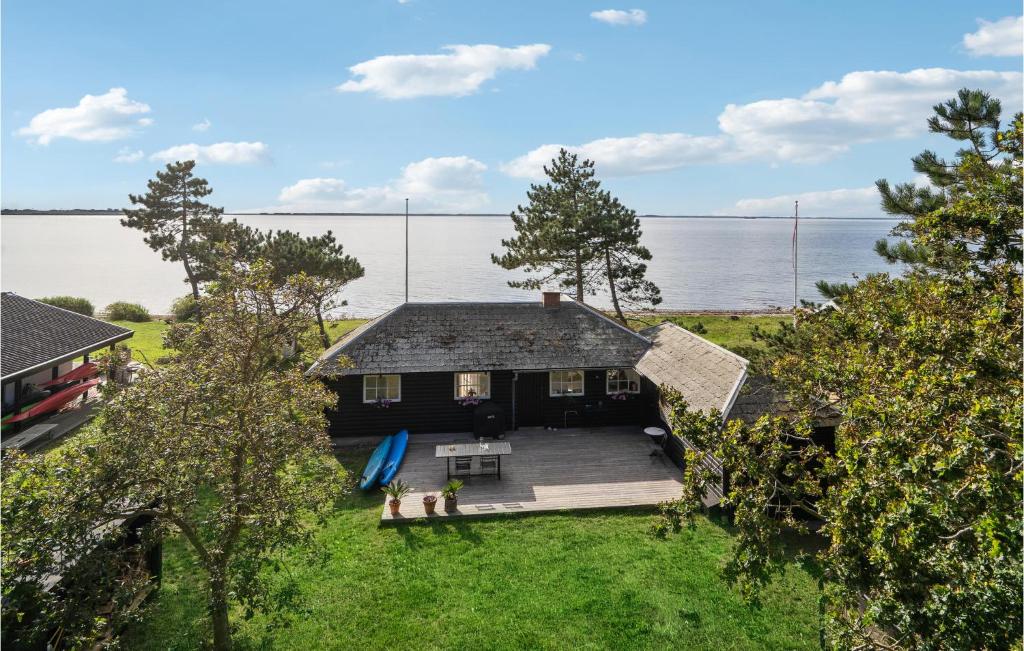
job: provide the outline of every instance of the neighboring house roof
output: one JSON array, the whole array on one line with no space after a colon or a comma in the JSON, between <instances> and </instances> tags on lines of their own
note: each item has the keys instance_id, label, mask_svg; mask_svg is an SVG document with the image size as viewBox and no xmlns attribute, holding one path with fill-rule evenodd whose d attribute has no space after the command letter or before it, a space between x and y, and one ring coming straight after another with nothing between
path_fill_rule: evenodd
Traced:
<instances>
[{"instance_id":1,"label":"neighboring house roof","mask_svg":"<svg viewBox=\"0 0 1024 651\"><path fill-rule=\"evenodd\" d=\"M775 387L766 376L759 375L749 377L734 404L729 417L740 419L748 424L752 424L765 414L779 415L790 414L792 409L784 394Z\"/></svg>"},{"instance_id":2,"label":"neighboring house roof","mask_svg":"<svg viewBox=\"0 0 1024 651\"><path fill-rule=\"evenodd\" d=\"M792 417L797 415L797 411L780 388L771 382L770 378L762 375L755 375L747 379L729 414L730 418L738 418L749 424L753 424L763 415ZM832 407L822 407L817 410L813 423L815 427L825 427L834 426L839 423L839 415Z\"/></svg>"},{"instance_id":3,"label":"neighboring house roof","mask_svg":"<svg viewBox=\"0 0 1024 651\"><path fill-rule=\"evenodd\" d=\"M702 411L718 410L727 418L746 377L747 360L670 322L665 322L644 330L639 333L652 340L652 346L636 365L636 370L659 386L664 384L674 388L682 394L691 409Z\"/></svg>"},{"instance_id":4,"label":"neighboring house roof","mask_svg":"<svg viewBox=\"0 0 1024 651\"><path fill-rule=\"evenodd\" d=\"M548 307L532 302L486 303L406 303L353 331L324 353L309 370L309 374L323 376L381 373L404 373L442 371L538 370L584 368L629 368L634 366L651 344L647 339L613 321L601 313L573 300L563 297L558 307ZM347 357L355 366L345 367Z\"/></svg>"},{"instance_id":5,"label":"neighboring house roof","mask_svg":"<svg viewBox=\"0 0 1024 651\"><path fill-rule=\"evenodd\" d=\"M5 382L31 374L133 336L132 330L73 312L25 298L11 292L3 292L0 307L0 378Z\"/></svg>"}]
</instances>

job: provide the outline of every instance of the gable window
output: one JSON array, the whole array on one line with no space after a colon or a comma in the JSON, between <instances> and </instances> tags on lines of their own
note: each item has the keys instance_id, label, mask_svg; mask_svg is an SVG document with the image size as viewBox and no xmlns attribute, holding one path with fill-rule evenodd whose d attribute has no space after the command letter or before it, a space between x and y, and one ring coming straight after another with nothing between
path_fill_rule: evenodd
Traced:
<instances>
[{"instance_id":1,"label":"gable window","mask_svg":"<svg viewBox=\"0 0 1024 651\"><path fill-rule=\"evenodd\" d=\"M584 374L582 370L570 370L566 371L550 371L549 376L550 389L548 394L552 397L565 396L574 396L583 395L584 391Z\"/></svg>"},{"instance_id":2,"label":"gable window","mask_svg":"<svg viewBox=\"0 0 1024 651\"><path fill-rule=\"evenodd\" d=\"M490 398L490 372L460 372L455 374L455 399L472 398Z\"/></svg>"},{"instance_id":3,"label":"gable window","mask_svg":"<svg viewBox=\"0 0 1024 651\"><path fill-rule=\"evenodd\" d=\"M606 389L607 394L634 393L640 393L640 378L638 373L631 369L611 369L607 370Z\"/></svg>"},{"instance_id":4,"label":"gable window","mask_svg":"<svg viewBox=\"0 0 1024 651\"><path fill-rule=\"evenodd\" d=\"M392 402L397 402L401 400L401 376L396 374L391 375L363 375L363 403L372 403L385 400Z\"/></svg>"}]
</instances>

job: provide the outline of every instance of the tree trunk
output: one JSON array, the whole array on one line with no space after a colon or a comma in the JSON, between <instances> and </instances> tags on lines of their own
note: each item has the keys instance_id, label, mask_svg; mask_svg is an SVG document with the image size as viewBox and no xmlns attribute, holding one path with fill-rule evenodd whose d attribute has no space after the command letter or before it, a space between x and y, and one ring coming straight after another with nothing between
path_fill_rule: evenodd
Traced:
<instances>
[{"instance_id":1,"label":"tree trunk","mask_svg":"<svg viewBox=\"0 0 1024 651\"><path fill-rule=\"evenodd\" d=\"M228 651L231 647L231 641L226 584L223 579L211 578L210 583L211 594L210 613L213 626L214 639L213 648L217 651Z\"/></svg>"},{"instance_id":2,"label":"tree trunk","mask_svg":"<svg viewBox=\"0 0 1024 651\"><path fill-rule=\"evenodd\" d=\"M326 330L324 320L321 312L321 308L318 302L315 308L315 313L320 332L322 343L325 349L325 350L330 347L331 343L330 339Z\"/></svg>"},{"instance_id":3,"label":"tree trunk","mask_svg":"<svg viewBox=\"0 0 1024 651\"><path fill-rule=\"evenodd\" d=\"M575 253L576 288L576 300L581 303L584 302L584 288L583 269L581 252L577 249Z\"/></svg>"},{"instance_id":4,"label":"tree trunk","mask_svg":"<svg viewBox=\"0 0 1024 651\"><path fill-rule=\"evenodd\" d=\"M610 252L607 248L605 251L606 269L608 278L611 300L617 317L624 326L628 327L628 323L622 311L618 300L613 270L611 260Z\"/></svg>"},{"instance_id":5,"label":"tree trunk","mask_svg":"<svg viewBox=\"0 0 1024 651\"><path fill-rule=\"evenodd\" d=\"M179 244L179 254L182 259L188 280L191 286L193 298L198 302L199 296L198 282L189 260L188 255L188 236L187 201L187 190L183 189L182 193L181 224L182 222L181 238Z\"/></svg>"}]
</instances>

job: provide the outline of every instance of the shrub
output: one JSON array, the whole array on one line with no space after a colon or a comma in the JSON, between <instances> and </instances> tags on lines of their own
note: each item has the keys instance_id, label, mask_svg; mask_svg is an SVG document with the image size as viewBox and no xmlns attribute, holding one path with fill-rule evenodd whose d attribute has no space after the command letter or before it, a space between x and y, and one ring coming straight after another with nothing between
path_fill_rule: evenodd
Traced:
<instances>
[{"instance_id":1,"label":"shrub","mask_svg":"<svg viewBox=\"0 0 1024 651\"><path fill-rule=\"evenodd\" d=\"M180 322L194 319L197 313L197 305L195 299L190 293L175 300L171 307L171 311L174 316L175 320Z\"/></svg>"},{"instance_id":2,"label":"shrub","mask_svg":"<svg viewBox=\"0 0 1024 651\"><path fill-rule=\"evenodd\" d=\"M106 308L106 312L108 320L117 321L146 322L152 319L146 308L139 304L120 301L109 304Z\"/></svg>"},{"instance_id":3,"label":"shrub","mask_svg":"<svg viewBox=\"0 0 1024 651\"><path fill-rule=\"evenodd\" d=\"M68 296L54 296L37 299L40 302L84 315L90 317L94 315L94 307L91 302L84 298Z\"/></svg>"}]
</instances>

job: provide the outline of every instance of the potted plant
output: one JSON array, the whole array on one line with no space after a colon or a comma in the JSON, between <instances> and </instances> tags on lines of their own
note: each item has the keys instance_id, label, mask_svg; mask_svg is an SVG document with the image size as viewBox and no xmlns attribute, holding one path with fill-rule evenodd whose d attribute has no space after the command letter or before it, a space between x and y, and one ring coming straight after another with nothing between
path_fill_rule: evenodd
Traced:
<instances>
[{"instance_id":1,"label":"potted plant","mask_svg":"<svg viewBox=\"0 0 1024 651\"><path fill-rule=\"evenodd\" d=\"M381 489L390 499L388 502L392 516L398 516L402 498L410 493L412 489L407 483L401 480L394 480L390 483Z\"/></svg>"},{"instance_id":2,"label":"potted plant","mask_svg":"<svg viewBox=\"0 0 1024 651\"><path fill-rule=\"evenodd\" d=\"M423 497L423 502L424 510L427 515L431 515L434 514L437 500L437 496L433 494L428 494Z\"/></svg>"},{"instance_id":3,"label":"potted plant","mask_svg":"<svg viewBox=\"0 0 1024 651\"><path fill-rule=\"evenodd\" d=\"M444 507L446 512L452 512L457 510L457 493L464 485L461 480L456 479L448 482L448 483L441 491L441 495L445 498Z\"/></svg>"}]
</instances>

